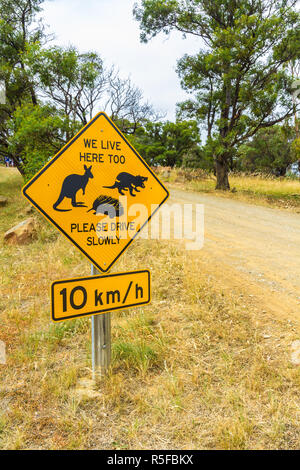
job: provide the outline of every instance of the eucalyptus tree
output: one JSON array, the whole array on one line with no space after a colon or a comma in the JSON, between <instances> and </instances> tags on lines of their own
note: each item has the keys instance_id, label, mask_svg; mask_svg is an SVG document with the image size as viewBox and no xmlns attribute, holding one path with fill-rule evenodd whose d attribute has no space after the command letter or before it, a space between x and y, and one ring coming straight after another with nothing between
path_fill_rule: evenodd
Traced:
<instances>
[{"instance_id":1,"label":"eucalyptus tree","mask_svg":"<svg viewBox=\"0 0 300 470\"><path fill-rule=\"evenodd\" d=\"M8 156L12 158L19 171L28 178L35 172L84 125L94 116L97 111L105 108L114 120L123 125L125 132L132 133L146 120L155 116L152 106L144 102L142 92L128 79L122 79L118 71L113 67L107 69L98 53L91 51L82 53L72 46L65 48L49 43L53 36L47 34L40 16L44 0L0 0L0 82L5 81L6 95L5 103L0 103L0 157Z\"/></svg>"},{"instance_id":2,"label":"eucalyptus tree","mask_svg":"<svg viewBox=\"0 0 300 470\"><path fill-rule=\"evenodd\" d=\"M190 35L199 39L199 52L195 55L186 55L176 64L183 88L192 95L191 99L179 104L178 114L189 118L195 118L206 127L207 135L206 151L213 155L215 162L217 181L216 189L229 190L228 174L230 161L237 148L263 128L268 128L289 119L295 112L292 97L292 81L287 71L286 64L300 57L300 33L299 14L296 8L297 0L141 0L134 8L134 16L140 23L142 41L146 42L161 32L168 35L176 29L185 36Z\"/></svg>"},{"instance_id":3,"label":"eucalyptus tree","mask_svg":"<svg viewBox=\"0 0 300 470\"><path fill-rule=\"evenodd\" d=\"M37 41L44 45L49 38L46 34L43 26L37 19L37 15L41 10L41 4L43 0L0 0L0 80L5 83L6 97L5 103L0 104L0 155L11 157L18 166L20 164L17 155L13 154L9 145L9 139L11 130L10 126L10 122L17 107L22 105L24 101L37 105L36 85L25 63L26 51L29 44L35 44Z\"/></svg>"}]
</instances>

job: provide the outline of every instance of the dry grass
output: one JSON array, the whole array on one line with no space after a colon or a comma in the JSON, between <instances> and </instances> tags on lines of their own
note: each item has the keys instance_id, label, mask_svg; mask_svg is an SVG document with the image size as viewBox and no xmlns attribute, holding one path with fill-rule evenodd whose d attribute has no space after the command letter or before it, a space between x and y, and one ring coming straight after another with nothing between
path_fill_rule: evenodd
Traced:
<instances>
[{"instance_id":1,"label":"dry grass","mask_svg":"<svg viewBox=\"0 0 300 470\"><path fill-rule=\"evenodd\" d=\"M91 375L90 319L83 319L57 324L50 323L49 302L49 284L55 279L88 274L89 263L45 221L36 214L40 228L39 239L27 246L18 248L1 245L1 278L0 339L7 344L7 366L0 365L0 448L5 449L293 449L299 448L299 401L300 369L289 364L290 342L298 337L295 325L276 319L268 312L263 312L246 293L229 293L204 272L200 254L191 258L178 243L138 240L117 265L116 271L151 268L153 280L153 303L149 306L112 314L113 361L110 375L97 386L98 395L92 398L73 394L80 379ZM7 173L0 169L0 193L8 195L11 204L1 210L1 236L14 223L23 219L25 204L20 195L21 180L12 170L10 179L3 180Z\"/></svg>"},{"instance_id":2,"label":"dry grass","mask_svg":"<svg viewBox=\"0 0 300 470\"><path fill-rule=\"evenodd\" d=\"M176 168L170 169L160 167L155 170L161 175L163 180L171 185L181 186L185 189L200 192L212 193L218 196L227 197L259 204L277 206L277 207L299 211L300 207L300 181L297 179L269 177L260 175L249 176L245 175L231 174L229 179L231 188L231 192L215 191L215 187L216 181L214 176L206 173L202 170L192 170Z\"/></svg>"}]
</instances>

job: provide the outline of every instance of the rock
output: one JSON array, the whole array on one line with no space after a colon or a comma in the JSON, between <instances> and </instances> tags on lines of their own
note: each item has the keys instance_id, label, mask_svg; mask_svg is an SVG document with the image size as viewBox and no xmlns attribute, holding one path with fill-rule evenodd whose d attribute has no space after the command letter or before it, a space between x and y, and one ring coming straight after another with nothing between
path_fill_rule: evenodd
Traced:
<instances>
[{"instance_id":1,"label":"rock","mask_svg":"<svg viewBox=\"0 0 300 470\"><path fill-rule=\"evenodd\" d=\"M300 340L295 340L297 341L293 341L291 345L292 352L291 357L291 362L295 365L300 365Z\"/></svg>"},{"instance_id":2,"label":"rock","mask_svg":"<svg viewBox=\"0 0 300 470\"><path fill-rule=\"evenodd\" d=\"M4 236L4 241L11 245L21 245L29 243L35 238L37 234L36 230L35 221L33 218L29 218L7 231Z\"/></svg>"},{"instance_id":3,"label":"rock","mask_svg":"<svg viewBox=\"0 0 300 470\"><path fill-rule=\"evenodd\" d=\"M0 196L0 207L3 207L7 205L8 201L8 199L2 196Z\"/></svg>"}]
</instances>

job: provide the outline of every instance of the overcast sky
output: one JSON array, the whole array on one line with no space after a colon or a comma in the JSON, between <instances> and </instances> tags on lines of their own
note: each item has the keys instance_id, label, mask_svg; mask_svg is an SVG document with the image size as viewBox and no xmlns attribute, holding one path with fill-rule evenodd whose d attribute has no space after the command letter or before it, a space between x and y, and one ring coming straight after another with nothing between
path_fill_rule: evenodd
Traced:
<instances>
[{"instance_id":1,"label":"overcast sky","mask_svg":"<svg viewBox=\"0 0 300 470\"><path fill-rule=\"evenodd\" d=\"M173 32L169 38L162 34L152 40L147 44L140 43L139 36L139 23L133 19L132 11L135 0L51 0L44 3L43 17L50 30L56 37L54 43L61 45L75 45L81 52L94 51L98 52L108 65L115 64L119 69L122 76L126 77L130 75L133 83L143 90L145 99L154 105L156 109L166 112L168 119L174 119L176 102L184 100L187 95L181 90L178 76L175 71L177 60L186 53L196 53L200 46L199 40L193 38L183 39L181 34Z\"/></svg>"}]
</instances>

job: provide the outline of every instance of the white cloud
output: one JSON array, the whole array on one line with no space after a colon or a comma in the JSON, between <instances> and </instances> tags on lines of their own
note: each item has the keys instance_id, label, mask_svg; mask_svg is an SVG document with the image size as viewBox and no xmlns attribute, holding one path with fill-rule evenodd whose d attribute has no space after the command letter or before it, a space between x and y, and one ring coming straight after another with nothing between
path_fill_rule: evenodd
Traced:
<instances>
[{"instance_id":1,"label":"white cloud","mask_svg":"<svg viewBox=\"0 0 300 470\"><path fill-rule=\"evenodd\" d=\"M156 108L167 112L167 118L174 119L176 103L185 99L186 95L180 87L179 79L175 71L177 60L185 53L196 53L202 43L194 38L183 39L179 33L174 33L168 38L162 34L145 44L141 44L139 38L139 24L133 18L132 11L135 0L53 0L44 2L44 10L42 15L51 32L56 36L55 43L62 45L74 44L81 52L93 50L98 52L108 65L115 64L119 69L122 76L131 76L133 82L143 90L145 99L152 103Z\"/></svg>"}]
</instances>

